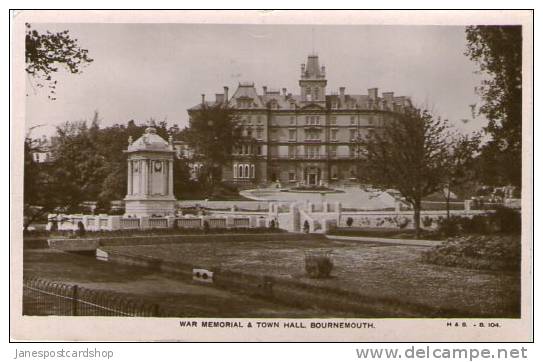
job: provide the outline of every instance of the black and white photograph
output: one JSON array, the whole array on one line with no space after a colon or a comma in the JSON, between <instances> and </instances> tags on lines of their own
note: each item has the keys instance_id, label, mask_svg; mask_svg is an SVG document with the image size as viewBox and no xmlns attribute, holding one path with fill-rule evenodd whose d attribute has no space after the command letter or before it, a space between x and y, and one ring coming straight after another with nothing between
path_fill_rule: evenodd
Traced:
<instances>
[{"instance_id":1,"label":"black and white photograph","mask_svg":"<svg viewBox=\"0 0 543 362\"><path fill-rule=\"evenodd\" d=\"M419 11L280 11L118 12L22 11L15 19L13 63L16 82L13 125L16 189L21 191L13 206L11 267L13 295L11 308L12 326L20 338L69 340L79 323L108 323L108 334L78 331L78 338L98 340L281 341L363 340L528 341L532 339L533 218L532 213L533 122L532 107L532 15L531 11L465 12L452 10L439 13Z\"/></svg>"}]
</instances>

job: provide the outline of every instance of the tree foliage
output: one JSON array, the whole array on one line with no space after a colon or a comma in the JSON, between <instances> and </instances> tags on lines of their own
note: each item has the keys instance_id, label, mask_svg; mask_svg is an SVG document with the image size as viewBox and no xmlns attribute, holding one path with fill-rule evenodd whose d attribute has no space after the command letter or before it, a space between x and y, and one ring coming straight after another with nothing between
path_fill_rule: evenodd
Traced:
<instances>
[{"instance_id":1,"label":"tree foliage","mask_svg":"<svg viewBox=\"0 0 543 362\"><path fill-rule=\"evenodd\" d=\"M128 147L128 138L138 139L149 125L137 125L134 121L103 128L99 127L100 120L96 112L90 124L83 122L69 122L57 128L52 149L52 163L35 163L31 154L39 150L32 147L33 141L29 137L25 146L25 202L30 216L32 207L40 206L41 213L52 213L56 211L69 212L82 212L82 202L87 201L97 201L100 209L106 212L112 200L122 200L127 194L127 168L126 155L122 152ZM174 193L179 197L188 182L189 174L186 160L174 159ZM160 136L166 139L171 135L177 136L179 129L173 127L169 128L166 122L151 122Z\"/></svg>"},{"instance_id":2,"label":"tree foliage","mask_svg":"<svg viewBox=\"0 0 543 362\"><path fill-rule=\"evenodd\" d=\"M413 206L415 226L418 236L420 227L420 220L421 202L424 197L437 191L443 187L444 177L449 171L451 143L449 136L449 127L446 121L434 118L428 111L420 112L414 110L401 115L386 123L381 129L369 134L367 138L361 140L362 157L361 174L362 181L383 189L396 189Z\"/></svg>"},{"instance_id":3,"label":"tree foliage","mask_svg":"<svg viewBox=\"0 0 543 362\"><path fill-rule=\"evenodd\" d=\"M488 124L484 130L493 138L482 151L481 165L491 173L481 175L484 181L494 184L510 183L517 186L521 183L522 127L522 30L521 26L471 26L466 28L467 48L465 54L478 65L485 78L478 90L483 102L479 112L488 118Z\"/></svg>"},{"instance_id":4,"label":"tree foliage","mask_svg":"<svg viewBox=\"0 0 543 362\"><path fill-rule=\"evenodd\" d=\"M203 105L202 108L192 113L189 126L185 134L185 138L190 147L195 151L196 160L202 162L209 182L213 183L218 179L220 179L222 166L227 165L231 160L233 149L242 141L242 131L234 112L230 109L219 104L220 105L212 106Z\"/></svg>"},{"instance_id":5,"label":"tree foliage","mask_svg":"<svg viewBox=\"0 0 543 362\"><path fill-rule=\"evenodd\" d=\"M53 75L58 71L61 66L73 74L81 73L84 66L93 61L88 55L88 50L81 48L78 44L78 40L70 37L68 29L61 32L53 33L46 31L43 35L26 23L25 50L26 71L35 81L38 88L48 87L48 99L55 100L57 80L53 80Z\"/></svg>"},{"instance_id":6,"label":"tree foliage","mask_svg":"<svg viewBox=\"0 0 543 362\"><path fill-rule=\"evenodd\" d=\"M33 155L37 153L45 152L46 150L40 141L32 138L27 134L24 145L24 227L25 231L30 224L37 220L41 219L47 214L53 212L62 205L64 204L58 183L53 177L51 164L45 163L39 163L34 160Z\"/></svg>"}]
</instances>

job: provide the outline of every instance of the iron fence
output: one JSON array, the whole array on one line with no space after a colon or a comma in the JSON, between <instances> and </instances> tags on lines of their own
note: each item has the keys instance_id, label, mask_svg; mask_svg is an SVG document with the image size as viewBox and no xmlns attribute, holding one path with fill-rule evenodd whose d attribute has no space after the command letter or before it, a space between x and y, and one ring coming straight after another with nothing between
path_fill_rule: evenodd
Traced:
<instances>
[{"instance_id":1,"label":"iron fence","mask_svg":"<svg viewBox=\"0 0 543 362\"><path fill-rule=\"evenodd\" d=\"M161 315L158 305L144 302L114 292L99 290L95 290L74 285L44 280L39 278L29 277L23 279L23 315L43 316L47 315L70 316L112 316L141 317L156 317Z\"/></svg>"}]
</instances>

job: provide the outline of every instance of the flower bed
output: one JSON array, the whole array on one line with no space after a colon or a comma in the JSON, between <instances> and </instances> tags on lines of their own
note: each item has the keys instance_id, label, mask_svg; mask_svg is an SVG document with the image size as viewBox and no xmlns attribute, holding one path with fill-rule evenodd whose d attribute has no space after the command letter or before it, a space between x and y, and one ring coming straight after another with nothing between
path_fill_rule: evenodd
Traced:
<instances>
[{"instance_id":1,"label":"flower bed","mask_svg":"<svg viewBox=\"0 0 543 362\"><path fill-rule=\"evenodd\" d=\"M496 234L492 235L473 235L451 238L441 245L435 247L422 253L422 261L429 264L487 270L501 271L505 270L510 271L519 271L521 260L521 244L519 235L503 235Z\"/></svg>"}]
</instances>

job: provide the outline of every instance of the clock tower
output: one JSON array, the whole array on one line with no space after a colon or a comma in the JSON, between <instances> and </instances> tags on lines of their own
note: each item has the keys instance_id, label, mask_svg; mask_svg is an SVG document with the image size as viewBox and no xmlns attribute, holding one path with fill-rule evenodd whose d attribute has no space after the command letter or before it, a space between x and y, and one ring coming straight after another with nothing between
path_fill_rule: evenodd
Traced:
<instances>
[{"instance_id":1,"label":"clock tower","mask_svg":"<svg viewBox=\"0 0 543 362\"><path fill-rule=\"evenodd\" d=\"M318 55L308 55L307 64L301 64L301 78L299 81L301 92L302 102L325 103L326 95L325 93L327 81L325 75L325 66L319 67Z\"/></svg>"}]
</instances>

